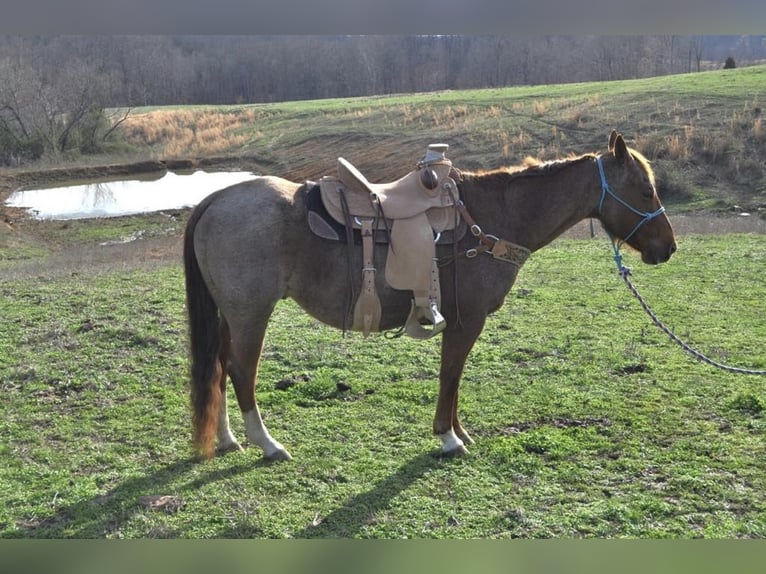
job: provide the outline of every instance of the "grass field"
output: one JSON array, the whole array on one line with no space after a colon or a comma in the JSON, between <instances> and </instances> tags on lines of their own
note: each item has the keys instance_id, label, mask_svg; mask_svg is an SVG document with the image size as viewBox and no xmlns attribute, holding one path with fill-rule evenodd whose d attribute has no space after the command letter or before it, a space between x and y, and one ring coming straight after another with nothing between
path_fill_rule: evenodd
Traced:
<instances>
[{"instance_id":1,"label":"grass field","mask_svg":"<svg viewBox=\"0 0 766 574\"><path fill-rule=\"evenodd\" d=\"M259 169L297 179L316 178L332 170L336 157L343 156L358 164L374 182L401 176L421 157L427 145L439 140L450 144L450 156L461 169L491 168L518 162L529 155L546 159L604 149L611 128L624 132L630 143L648 156L658 170L661 196L685 209L729 209L736 204L748 210L766 209L766 129L763 125L762 107L766 104L766 65L745 68L624 81L490 89L218 107L204 106L137 109L124 125L127 141L158 158L224 154L245 157Z\"/></svg>"},{"instance_id":2,"label":"grass field","mask_svg":"<svg viewBox=\"0 0 766 574\"><path fill-rule=\"evenodd\" d=\"M766 535L766 486L763 471L766 397L762 378L732 375L695 362L652 326L617 276L606 241L562 239L532 256L502 310L493 316L470 359L461 392L462 419L477 441L466 459L436 458L437 441L429 432L437 392L438 342L347 336L318 324L287 301L277 309L267 343L258 396L269 428L294 454L293 462L266 464L257 448L200 463L191 459L182 274L179 265L46 277L13 278L0 282L3 328L0 332L0 537L19 537L266 537L502 538L525 537L760 537ZM679 253L667 264L649 269L628 253L636 285L677 333L717 360L754 368L766 369L763 268L766 246L759 234L681 237ZM241 418L231 407L235 432L243 438ZM286 390L277 388L285 378L297 383ZM338 381L352 387L338 392Z\"/></svg>"},{"instance_id":3,"label":"grass field","mask_svg":"<svg viewBox=\"0 0 766 574\"><path fill-rule=\"evenodd\" d=\"M465 459L441 459L430 431L437 392L438 342L346 335L318 324L285 300L273 317L262 366L259 399L269 430L296 457L289 463L265 463L255 448L202 463L191 458L183 279L178 252L186 212L71 222L37 222L5 210L0 219L0 538L329 538L582 538L752 538L766 536L764 379L718 371L691 358L654 327L616 274L607 240L562 238L531 257L503 308L492 317L469 360L461 388L462 420L476 441ZM760 222L766 211L766 134L761 123L766 66L632 81L416 94L260 105L138 109L124 125L133 160L209 160L299 180L329 173L338 155L347 157L375 182L403 175L433 141L447 141L454 164L463 169L491 168L533 155L545 158L605 149L609 131L615 127L652 160L668 213L749 211ZM634 253L625 255L635 283L663 320L689 343L716 360L742 367L766 369L764 234L717 232L709 234L680 233L678 254L661 267L644 267ZM0 172L0 197L18 185L131 170L96 156L88 173L73 166ZM231 400L234 432L244 441L243 424ZM140 232L140 241L104 247Z\"/></svg>"}]
</instances>

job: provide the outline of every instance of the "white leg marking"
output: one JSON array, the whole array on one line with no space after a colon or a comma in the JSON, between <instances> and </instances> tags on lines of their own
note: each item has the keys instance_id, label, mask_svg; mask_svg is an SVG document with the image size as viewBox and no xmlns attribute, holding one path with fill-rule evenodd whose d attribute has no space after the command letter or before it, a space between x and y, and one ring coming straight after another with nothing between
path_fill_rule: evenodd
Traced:
<instances>
[{"instance_id":1,"label":"white leg marking","mask_svg":"<svg viewBox=\"0 0 766 574\"><path fill-rule=\"evenodd\" d=\"M451 429L445 433L438 435L442 443L442 452L445 453L467 452L463 442L455 433L453 429Z\"/></svg>"},{"instance_id":2,"label":"white leg marking","mask_svg":"<svg viewBox=\"0 0 766 574\"><path fill-rule=\"evenodd\" d=\"M219 451L226 452L234 450L243 450L237 441L231 430L230 425L225 391L221 396L217 430L217 448Z\"/></svg>"},{"instance_id":3,"label":"white leg marking","mask_svg":"<svg viewBox=\"0 0 766 574\"><path fill-rule=\"evenodd\" d=\"M243 414L246 430L248 440L261 447L266 458L288 460L292 458L283 445L271 437L261 417L257 404L255 408Z\"/></svg>"}]
</instances>

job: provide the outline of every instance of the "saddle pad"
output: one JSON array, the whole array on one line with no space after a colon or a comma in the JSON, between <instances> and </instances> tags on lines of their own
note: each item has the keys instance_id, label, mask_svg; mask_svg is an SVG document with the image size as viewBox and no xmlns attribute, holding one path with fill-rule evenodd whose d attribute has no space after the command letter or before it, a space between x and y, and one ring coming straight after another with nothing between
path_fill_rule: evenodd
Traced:
<instances>
[{"instance_id":1,"label":"saddle pad","mask_svg":"<svg viewBox=\"0 0 766 574\"><path fill-rule=\"evenodd\" d=\"M334 219L327 211L321 197L319 184L312 182L307 182L305 190L308 222L309 227L314 234L324 239L346 242L347 238L345 226ZM354 244L361 244L361 234L359 230L354 230Z\"/></svg>"},{"instance_id":2,"label":"saddle pad","mask_svg":"<svg viewBox=\"0 0 766 574\"><path fill-rule=\"evenodd\" d=\"M305 188L308 213L308 224L312 232L319 237L330 240L346 242L346 231L345 226L342 222L342 210L340 215L341 221L329 213L322 199L320 185L310 181ZM461 217L453 230L455 214L451 207L428 212L429 221L439 234L436 245L449 245L463 238L467 231L467 226ZM374 234L376 243L386 244L390 241L388 235L385 231L387 223L387 229L391 229L394 221L390 219L386 222L378 221L377 229L384 232ZM361 236L360 227L355 221L353 233L354 244L361 245ZM433 221L439 219L437 227L433 225ZM449 225L448 219L452 220L452 225Z\"/></svg>"}]
</instances>

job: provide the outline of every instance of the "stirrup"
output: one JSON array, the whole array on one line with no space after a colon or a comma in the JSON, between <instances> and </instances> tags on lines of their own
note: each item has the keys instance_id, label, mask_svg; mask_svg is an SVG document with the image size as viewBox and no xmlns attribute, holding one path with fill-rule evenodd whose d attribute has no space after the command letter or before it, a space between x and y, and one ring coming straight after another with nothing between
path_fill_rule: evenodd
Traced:
<instances>
[{"instance_id":1,"label":"stirrup","mask_svg":"<svg viewBox=\"0 0 766 574\"><path fill-rule=\"evenodd\" d=\"M416 305L416 299L412 299L411 310L405 325L405 329L408 335L416 339L426 339L434 336L443 331L446 326L446 322L439 310L436 300L429 297L425 305ZM427 329L424 325L431 325Z\"/></svg>"}]
</instances>

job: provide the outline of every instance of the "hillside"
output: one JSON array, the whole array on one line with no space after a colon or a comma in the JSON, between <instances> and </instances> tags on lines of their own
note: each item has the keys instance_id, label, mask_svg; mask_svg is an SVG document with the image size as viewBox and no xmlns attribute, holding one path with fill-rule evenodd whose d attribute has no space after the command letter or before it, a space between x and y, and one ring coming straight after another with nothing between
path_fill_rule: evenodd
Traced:
<instances>
[{"instance_id":1,"label":"hillside","mask_svg":"<svg viewBox=\"0 0 766 574\"><path fill-rule=\"evenodd\" d=\"M257 169L297 179L317 177L332 170L336 156L348 157L376 181L388 179L404 174L423 153L427 144L438 141L449 143L452 162L464 169L488 168L515 163L530 155L545 159L603 149L610 129L617 128L655 164L663 198L680 209L727 209L734 204L751 211L766 207L766 128L762 124L762 108L766 95L766 66L624 81L442 92L229 107L194 107L136 110L126 125L126 138L142 148L150 145L155 158L202 156L221 153L252 162ZM220 123L211 122L211 115L224 118Z\"/></svg>"},{"instance_id":2,"label":"hillside","mask_svg":"<svg viewBox=\"0 0 766 574\"><path fill-rule=\"evenodd\" d=\"M20 185L175 166L210 165L238 167L300 180L332 172L337 156L347 157L373 181L393 179L408 171L430 142L450 143L449 155L457 167L470 170L516 163L529 155L545 159L603 149L612 127L624 132L630 143L653 160L662 197L678 211L743 209L763 213L766 208L766 128L762 124L762 108L766 94L766 65L636 80L426 93L233 106L194 106L133 109L119 131L126 142L116 154L87 157L88 166L62 164L53 169L0 170L0 194Z\"/></svg>"}]
</instances>

